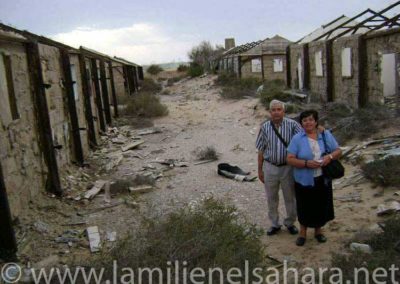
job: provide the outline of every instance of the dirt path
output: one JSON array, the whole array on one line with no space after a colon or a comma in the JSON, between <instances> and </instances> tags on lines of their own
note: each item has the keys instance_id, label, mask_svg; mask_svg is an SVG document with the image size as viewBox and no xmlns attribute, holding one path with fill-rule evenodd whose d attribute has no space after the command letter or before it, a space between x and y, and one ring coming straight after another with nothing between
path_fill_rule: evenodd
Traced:
<instances>
[{"instance_id":1,"label":"dirt path","mask_svg":"<svg viewBox=\"0 0 400 284\"><path fill-rule=\"evenodd\" d=\"M217 176L217 163L224 162L235 164L257 176L257 153L254 145L259 125L266 119L267 112L259 105L257 99L252 98L235 101L220 100L218 93L219 89L212 84L214 77L209 76L177 83L169 88L170 95L162 95L162 101L168 105L169 115L154 121L155 125L163 132L144 136L145 142L139 149L124 153L122 162L113 171L96 175L96 179L109 179L114 180L145 172L142 167L150 164L162 172L163 177L156 182L156 189L140 196L132 203L131 197L123 194L114 196L112 202L127 201L135 206L120 206L84 215L87 225L75 227L62 227L61 223L76 217L76 212L90 210L104 204L104 197L100 195L90 202L79 200L64 202L47 199L56 213L49 219L47 210L40 210L33 220L23 222L28 223L42 219L53 227L44 239L38 232L24 253L31 260L38 260L50 254L62 254L73 259L90 257L87 242L70 245L62 244L54 244L54 238L66 229L77 229L81 232L88 226L98 226L103 237L107 231L116 231L118 237L135 230L142 214L162 215L189 202L195 202L205 196L211 195L231 202L253 222L266 229L270 226L267 216L267 205L263 186L258 180L254 182L240 182ZM327 243L320 245L311 236L305 246L300 248L294 244L296 237L289 234L284 230L275 236L261 238L267 247L268 255L279 260L287 260L300 267L329 265L332 252L341 252L349 239L358 231L371 227L379 220L375 213L377 205L394 196L388 191L374 198L379 189L371 189L370 183L361 183L357 187L351 186L334 190L336 219L326 226ZM194 166L197 157L193 154L196 147L214 146L220 155L219 161ZM157 159L175 159L189 163L189 167L176 167L165 171L165 166L153 162ZM93 161L103 155L110 155L121 147L105 140L108 146L95 153ZM351 194L359 194L360 198L356 201L341 200ZM355 169L347 164L347 176L351 176ZM283 200L281 195L280 212L284 216ZM83 188L79 192L71 190L70 195L82 194ZM146 158L138 159L136 153ZM131 209L137 207L141 209Z\"/></svg>"},{"instance_id":2,"label":"dirt path","mask_svg":"<svg viewBox=\"0 0 400 284\"><path fill-rule=\"evenodd\" d=\"M257 176L255 140L258 127L266 118L266 113L258 103L257 99L246 99L238 101L221 100L218 94L219 90L212 85L213 77L205 77L186 81L169 88L171 94L162 97L162 101L167 104L170 112L168 116L155 121L156 126L162 127L164 133L151 135L146 143L149 151L163 150L156 157L160 159L181 159L190 163L188 168L171 170L171 175L163 179L159 184L159 189L144 196L145 200L155 208L164 213L182 204L197 200L203 196L210 194L230 201L252 221L267 229L270 225L267 216L266 198L262 184L258 181L252 182L240 182L223 178L217 175L216 169L219 162L233 163ZM376 192L367 182L355 188L351 186L335 191L335 201L336 219L327 226L326 233L329 241L321 246L311 237L304 248L298 248L294 243L296 237L289 235L285 230L275 237L262 237L269 255L280 260L287 259L300 266L312 266L329 265L331 252L340 252L348 239L356 232L370 227L378 221L374 208L390 196L390 192L379 197L373 197ZM193 165L195 158L192 151L201 146L214 146L220 154L219 161L201 165ZM355 193L360 194L360 201L344 201L339 199ZM347 175L351 175L354 168L347 164ZM127 169L130 165L121 165L120 170ZM284 215L284 207L280 206L281 217Z\"/></svg>"}]
</instances>

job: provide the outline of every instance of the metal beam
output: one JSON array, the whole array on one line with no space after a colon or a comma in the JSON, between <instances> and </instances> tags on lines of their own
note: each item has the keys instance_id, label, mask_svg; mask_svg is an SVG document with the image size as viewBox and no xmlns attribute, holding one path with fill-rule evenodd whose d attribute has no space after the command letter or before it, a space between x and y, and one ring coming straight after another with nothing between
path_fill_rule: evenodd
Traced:
<instances>
[{"instance_id":1,"label":"metal beam","mask_svg":"<svg viewBox=\"0 0 400 284\"><path fill-rule=\"evenodd\" d=\"M95 58L93 58L89 60L91 60L92 78L95 88L95 99L98 111L98 118L100 122L100 127L103 132L107 131L106 130L106 125L104 117L104 112L102 102L101 93L98 74L97 61Z\"/></svg>"}]
</instances>

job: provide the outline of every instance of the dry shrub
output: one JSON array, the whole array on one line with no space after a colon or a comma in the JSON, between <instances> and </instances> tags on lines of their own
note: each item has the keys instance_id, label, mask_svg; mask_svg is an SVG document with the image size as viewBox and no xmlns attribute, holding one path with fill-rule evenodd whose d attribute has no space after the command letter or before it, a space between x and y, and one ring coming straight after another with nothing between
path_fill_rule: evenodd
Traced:
<instances>
[{"instance_id":1,"label":"dry shrub","mask_svg":"<svg viewBox=\"0 0 400 284\"><path fill-rule=\"evenodd\" d=\"M327 109L327 119L325 119L329 126L335 128L335 136L339 142L341 144L353 138L364 139L369 137L380 130L391 125L390 120L393 115L391 111L386 106L380 105L371 105L354 110L349 107L349 106L341 104L334 104L333 107Z\"/></svg>"},{"instance_id":2,"label":"dry shrub","mask_svg":"<svg viewBox=\"0 0 400 284\"><path fill-rule=\"evenodd\" d=\"M237 78L232 74L226 73L221 73L214 82L218 85L223 87L220 94L222 98L229 99L240 99L249 96L255 96L257 88L262 84L262 80L257 78L245 78L241 79Z\"/></svg>"},{"instance_id":3,"label":"dry shrub","mask_svg":"<svg viewBox=\"0 0 400 284\"><path fill-rule=\"evenodd\" d=\"M374 270L380 267L384 269L388 272L386 282L383 277L378 277L382 283L397 283L395 282L389 282L394 279L400 279L400 272L398 268L392 278L389 268L393 265L398 266L400 262L400 252L395 249L399 241L400 231L400 217L395 217L387 220L384 224L384 232L372 235L365 243L370 245L373 251L372 254L368 254L357 251L349 252L349 254L345 255L334 254L332 260L332 267L342 269L344 283L354 283L355 277L354 269L366 268L369 272L369 279L365 279L365 273L363 272L358 273L358 283L375 283L372 278ZM327 276L325 280L329 279Z\"/></svg>"},{"instance_id":4,"label":"dry shrub","mask_svg":"<svg viewBox=\"0 0 400 284\"><path fill-rule=\"evenodd\" d=\"M153 79L149 78L144 78L144 79L140 84L140 92L143 92L156 93L160 91L161 91L162 88L160 84L155 82Z\"/></svg>"},{"instance_id":5,"label":"dry shrub","mask_svg":"<svg viewBox=\"0 0 400 284\"><path fill-rule=\"evenodd\" d=\"M285 82L281 80L272 80L264 83L263 88L259 94L260 98L260 102L267 108L269 108L269 105L271 101L275 99L284 102L288 102L295 99L296 98L292 96L283 92L285 90L286 86L285 87Z\"/></svg>"},{"instance_id":6,"label":"dry shrub","mask_svg":"<svg viewBox=\"0 0 400 284\"><path fill-rule=\"evenodd\" d=\"M98 268L105 267L103 279L112 279L113 272L112 261L118 260L118 275L123 275L122 267L130 267L134 273L134 280L138 279L138 268L160 269L154 272L151 280L148 273L143 273L142 283L167 283L167 277L169 272L173 283L194 283L189 279L190 271L195 268L199 268L205 270L205 283L227 283L226 275L228 270L235 267L241 271L242 277L235 277L235 281L245 282L245 265L248 260L249 281L259 279L251 273L255 268L261 268L258 274L263 276L265 271L264 256L264 247L259 239L263 231L254 225L247 222L234 206L228 205L212 198L208 198L203 201L186 206L166 216L154 218L147 220L144 227L120 242L110 251L106 251L89 264L93 267ZM208 273L211 268L220 268L223 272ZM175 274L175 264L178 260L180 267L179 273ZM186 267L187 275L183 274L183 267Z\"/></svg>"},{"instance_id":7,"label":"dry shrub","mask_svg":"<svg viewBox=\"0 0 400 284\"><path fill-rule=\"evenodd\" d=\"M386 158L378 160L362 165L362 170L365 177L373 182L374 184L384 186L398 186L400 183L400 156L390 156Z\"/></svg>"},{"instance_id":8,"label":"dry shrub","mask_svg":"<svg viewBox=\"0 0 400 284\"><path fill-rule=\"evenodd\" d=\"M131 97L133 98L128 102L127 107L123 111L124 115L130 115L144 117L157 117L164 116L168 114L168 110L167 106L161 103L159 97L155 95L148 93L141 93L137 95Z\"/></svg>"},{"instance_id":9,"label":"dry shrub","mask_svg":"<svg viewBox=\"0 0 400 284\"><path fill-rule=\"evenodd\" d=\"M206 146L208 147L202 148L201 147L195 150L195 154L196 154L198 160L218 160L218 154L216 150L213 146Z\"/></svg>"}]
</instances>

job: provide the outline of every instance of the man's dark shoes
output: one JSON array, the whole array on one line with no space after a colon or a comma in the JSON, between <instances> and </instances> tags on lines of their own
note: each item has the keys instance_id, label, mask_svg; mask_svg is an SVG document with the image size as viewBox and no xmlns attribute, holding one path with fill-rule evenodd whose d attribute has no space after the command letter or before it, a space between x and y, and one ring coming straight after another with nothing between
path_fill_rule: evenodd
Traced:
<instances>
[{"instance_id":1,"label":"man's dark shoes","mask_svg":"<svg viewBox=\"0 0 400 284\"><path fill-rule=\"evenodd\" d=\"M267 235L270 236L277 234L280 230L280 227L272 227L267 230Z\"/></svg>"},{"instance_id":2,"label":"man's dark shoes","mask_svg":"<svg viewBox=\"0 0 400 284\"><path fill-rule=\"evenodd\" d=\"M306 238L302 237L298 237L296 241L296 245L299 246L304 246L305 242L306 242Z\"/></svg>"},{"instance_id":3,"label":"man's dark shoes","mask_svg":"<svg viewBox=\"0 0 400 284\"><path fill-rule=\"evenodd\" d=\"M290 226L288 226L287 229L291 235L295 235L298 234L298 228L297 230L296 226L292 225Z\"/></svg>"},{"instance_id":4,"label":"man's dark shoes","mask_svg":"<svg viewBox=\"0 0 400 284\"><path fill-rule=\"evenodd\" d=\"M319 243L324 243L328 240L327 239L323 234L317 234L319 235L315 235L315 237Z\"/></svg>"}]
</instances>

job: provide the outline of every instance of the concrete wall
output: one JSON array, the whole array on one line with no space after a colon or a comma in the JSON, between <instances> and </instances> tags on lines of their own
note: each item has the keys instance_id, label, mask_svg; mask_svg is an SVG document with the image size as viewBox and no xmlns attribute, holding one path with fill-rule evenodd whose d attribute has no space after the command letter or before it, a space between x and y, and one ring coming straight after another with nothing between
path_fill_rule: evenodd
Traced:
<instances>
[{"instance_id":1,"label":"concrete wall","mask_svg":"<svg viewBox=\"0 0 400 284\"><path fill-rule=\"evenodd\" d=\"M10 106L4 103L6 94L0 89L1 108L0 121L0 157L11 210L13 217L19 216L28 205L30 200L32 200L39 192L44 190L45 186L44 176L46 172L46 167L40 151L32 98L26 51L22 44L6 43L0 41L0 54L4 54L11 57L11 61L13 82L19 118L13 121L11 117L6 117L9 112L5 110ZM1 55L0 60L4 60Z\"/></svg>"},{"instance_id":2,"label":"concrete wall","mask_svg":"<svg viewBox=\"0 0 400 284\"><path fill-rule=\"evenodd\" d=\"M252 66L251 59L250 59L246 57L242 57L241 70L242 78L257 78L262 79L262 72L252 72Z\"/></svg>"},{"instance_id":3,"label":"concrete wall","mask_svg":"<svg viewBox=\"0 0 400 284\"><path fill-rule=\"evenodd\" d=\"M125 85L126 83L125 82L123 70L123 65L119 63L115 62L113 62L113 72L114 82L117 99L118 102L121 98L122 100L128 96L128 93Z\"/></svg>"},{"instance_id":4,"label":"concrete wall","mask_svg":"<svg viewBox=\"0 0 400 284\"><path fill-rule=\"evenodd\" d=\"M70 64L73 65L76 73L76 86L75 90L78 92L78 96L75 100L78 117L79 128L84 128L87 130L80 130L81 141L84 157L88 157L90 149L89 146L90 145L88 135L88 126L85 115L85 109L83 92L82 85L82 79L79 62L79 56L75 54L70 54Z\"/></svg>"},{"instance_id":5,"label":"concrete wall","mask_svg":"<svg viewBox=\"0 0 400 284\"><path fill-rule=\"evenodd\" d=\"M358 52L359 44L359 36L354 36L352 37L347 37L341 38L337 40L333 43L333 88L333 101L338 102L349 104L353 107L358 108L359 84ZM342 76L342 51L346 48L350 48L351 52L351 76Z\"/></svg>"},{"instance_id":6,"label":"concrete wall","mask_svg":"<svg viewBox=\"0 0 400 284\"><path fill-rule=\"evenodd\" d=\"M72 146L71 127L69 120L69 117L65 92L65 88L63 85L63 71L61 63L61 58L59 49L55 47L43 44L39 44L39 49L44 81L49 86L46 90L46 96L54 144L56 146L62 147L56 150L56 155L59 168L61 169L71 162L74 158Z\"/></svg>"},{"instance_id":7,"label":"concrete wall","mask_svg":"<svg viewBox=\"0 0 400 284\"><path fill-rule=\"evenodd\" d=\"M304 89L304 69L305 71L304 62L304 52L303 45L291 45L290 48L290 61L291 71L290 69L291 77L291 88L297 90ZM300 76L303 83L303 88L301 88L299 80L299 76ZM299 67L298 69L299 65L298 66L299 58L301 63L300 65L301 67L299 71Z\"/></svg>"},{"instance_id":8,"label":"concrete wall","mask_svg":"<svg viewBox=\"0 0 400 284\"><path fill-rule=\"evenodd\" d=\"M310 91L313 97L323 102L327 102L328 98L327 97L327 87L326 56L326 42L310 42L309 45L309 51L310 73ZM322 76L316 76L316 70L315 53L319 51L323 52L322 53Z\"/></svg>"},{"instance_id":9,"label":"concrete wall","mask_svg":"<svg viewBox=\"0 0 400 284\"><path fill-rule=\"evenodd\" d=\"M377 33L376 37L366 39L366 47L368 59L367 63L368 67L366 71L365 77L367 81L367 101L372 102L383 102L384 95L383 92L383 85L381 81L381 76L382 68L381 70L382 55L384 54L395 53L400 54L400 29L396 29L394 32L388 33L383 32Z\"/></svg>"},{"instance_id":10,"label":"concrete wall","mask_svg":"<svg viewBox=\"0 0 400 284\"><path fill-rule=\"evenodd\" d=\"M283 80L286 85L287 80L287 76L286 69L287 71L286 55L263 55L262 60L263 58L264 78L266 80ZM283 68L281 72L274 72L273 65L274 67L274 59L281 59L283 63Z\"/></svg>"}]
</instances>

